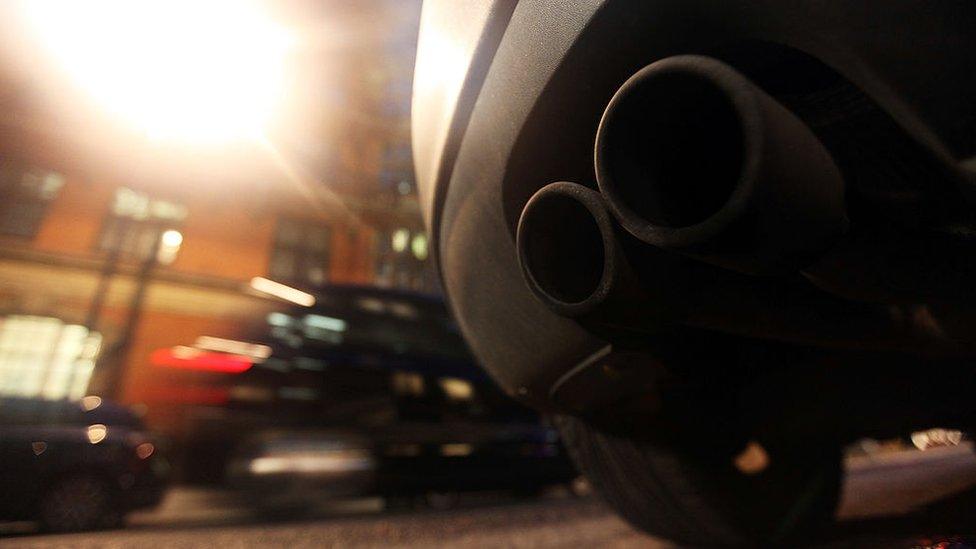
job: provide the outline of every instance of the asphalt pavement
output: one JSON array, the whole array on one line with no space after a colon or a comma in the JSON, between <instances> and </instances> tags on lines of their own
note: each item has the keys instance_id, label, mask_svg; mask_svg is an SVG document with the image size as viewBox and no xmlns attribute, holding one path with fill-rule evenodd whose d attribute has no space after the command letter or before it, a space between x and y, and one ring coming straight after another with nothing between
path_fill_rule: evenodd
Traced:
<instances>
[{"instance_id":1,"label":"asphalt pavement","mask_svg":"<svg viewBox=\"0 0 976 549\"><path fill-rule=\"evenodd\" d=\"M457 508L447 510L419 509L394 512L383 511L379 499L323 503L299 516L291 512L276 516L254 511L219 490L176 488L170 492L159 510L132 515L128 529L69 535L36 535L9 529L0 541L3 547L478 547L561 547L660 548L673 546L635 531L594 497L574 497L560 490L532 500L517 500L497 495L466 495ZM811 547L826 549L853 547L932 548L976 547L976 500L971 489L976 483L976 458L970 446L849 458L840 512L842 526L827 539L811 541Z\"/></svg>"},{"instance_id":2,"label":"asphalt pavement","mask_svg":"<svg viewBox=\"0 0 976 549\"><path fill-rule=\"evenodd\" d=\"M373 513L349 514L306 520L212 526L203 524L166 527L159 525L140 525L138 521L125 530L107 532L53 536L21 536L2 540L7 547L97 547L101 548L144 547L387 547L405 548L450 547L647 547L654 548L671 546L655 542L636 532L594 499L579 500L563 498L511 503L486 504L445 511L426 510L397 513Z\"/></svg>"}]
</instances>

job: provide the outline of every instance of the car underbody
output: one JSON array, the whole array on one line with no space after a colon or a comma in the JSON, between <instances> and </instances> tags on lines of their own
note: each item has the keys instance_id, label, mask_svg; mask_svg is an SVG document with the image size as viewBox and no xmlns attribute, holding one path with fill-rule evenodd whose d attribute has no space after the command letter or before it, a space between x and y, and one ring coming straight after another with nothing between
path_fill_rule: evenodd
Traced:
<instances>
[{"instance_id":1,"label":"car underbody","mask_svg":"<svg viewBox=\"0 0 976 549\"><path fill-rule=\"evenodd\" d=\"M870 2L864 3L597 0L585 2L427 2L423 15L414 104L414 148L425 213L445 288L466 337L487 370L509 393L550 412L570 416L598 435L650 442L702 463L737 456L750 441L759 441L775 460L807 464L862 436L893 436L932 426L972 428L976 255L976 71L976 9L965 3ZM740 520L749 536L780 540L802 529L753 517ZM744 539L718 533L700 538L628 516L650 531L694 543ZM447 43L466 55L447 65L439 54ZM603 456L578 459L593 478Z\"/></svg>"}]
</instances>

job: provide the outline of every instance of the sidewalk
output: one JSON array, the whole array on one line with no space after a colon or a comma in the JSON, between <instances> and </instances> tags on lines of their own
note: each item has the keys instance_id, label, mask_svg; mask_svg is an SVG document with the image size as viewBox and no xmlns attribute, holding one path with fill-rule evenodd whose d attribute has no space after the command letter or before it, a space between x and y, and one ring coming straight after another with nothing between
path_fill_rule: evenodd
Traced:
<instances>
[{"instance_id":1,"label":"sidewalk","mask_svg":"<svg viewBox=\"0 0 976 549\"><path fill-rule=\"evenodd\" d=\"M933 448L925 451L909 450L865 456L849 457L845 460L845 479L837 515L842 519L866 518L883 515L904 514L924 505L964 491L976 485L976 455L972 442L965 442L957 446Z\"/></svg>"}]
</instances>

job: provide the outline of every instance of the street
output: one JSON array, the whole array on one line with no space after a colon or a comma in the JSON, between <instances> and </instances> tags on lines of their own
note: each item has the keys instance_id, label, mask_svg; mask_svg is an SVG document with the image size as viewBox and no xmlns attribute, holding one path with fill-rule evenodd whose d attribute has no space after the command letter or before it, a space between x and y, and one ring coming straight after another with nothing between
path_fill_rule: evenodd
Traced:
<instances>
[{"instance_id":1,"label":"street","mask_svg":"<svg viewBox=\"0 0 976 549\"><path fill-rule=\"evenodd\" d=\"M631 547L669 547L654 543L632 529L594 499L575 500L562 498L526 502L478 505L449 511L430 510L385 514L366 512L339 513L330 517L305 520L267 522L256 524L227 524L219 526L188 523L173 527L141 523L138 519L125 531L55 536L15 537L3 541L9 547L133 547L137 546L180 547L216 546L225 547L278 546L327 547L332 546L379 547L429 547L433 546L496 547L569 547L592 546Z\"/></svg>"},{"instance_id":2,"label":"street","mask_svg":"<svg viewBox=\"0 0 976 549\"><path fill-rule=\"evenodd\" d=\"M537 499L519 500L495 494L463 496L457 507L449 510L419 509L385 512L377 498L324 503L299 515L283 513L275 518L250 509L218 489L173 488L158 510L133 514L126 530L81 534L38 536L7 529L4 547L130 547L134 546L183 547L215 546L228 547L272 546L413 547L576 547L653 548L673 547L635 531L594 497L574 497L559 488ZM969 533L968 509L973 509L973 496L961 493L976 482L976 459L969 444L953 448L938 448L924 452L899 452L886 455L849 458L839 515L843 522L830 538L811 542L811 546L826 549L846 547L929 547L945 542L967 543ZM921 513L918 506L938 500L943 502Z\"/></svg>"}]
</instances>

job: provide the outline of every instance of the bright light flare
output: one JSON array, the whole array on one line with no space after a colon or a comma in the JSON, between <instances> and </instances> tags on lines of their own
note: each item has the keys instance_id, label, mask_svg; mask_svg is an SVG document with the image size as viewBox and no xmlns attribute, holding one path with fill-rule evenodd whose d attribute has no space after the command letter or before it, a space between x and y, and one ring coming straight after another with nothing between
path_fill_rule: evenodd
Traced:
<instances>
[{"instance_id":1,"label":"bright light flare","mask_svg":"<svg viewBox=\"0 0 976 549\"><path fill-rule=\"evenodd\" d=\"M93 424L88 426L86 433L88 439L91 444L97 444L103 441L107 436L107 427L103 424Z\"/></svg>"},{"instance_id":2,"label":"bright light flare","mask_svg":"<svg viewBox=\"0 0 976 549\"><path fill-rule=\"evenodd\" d=\"M84 411L91 411L99 407L103 402L101 397L93 395L89 395L82 398L80 402L81 406Z\"/></svg>"},{"instance_id":3,"label":"bright light flare","mask_svg":"<svg viewBox=\"0 0 976 549\"><path fill-rule=\"evenodd\" d=\"M959 445L962 441L963 435L961 431L941 428L935 428L924 431L913 432L910 437L914 445L920 450L925 450L936 447L955 446Z\"/></svg>"},{"instance_id":4,"label":"bright light flare","mask_svg":"<svg viewBox=\"0 0 976 549\"><path fill-rule=\"evenodd\" d=\"M368 471L374 469L376 464L374 458L364 451L358 450L335 450L331 451L294 453L281 455L262 456L252 459L248 466L251 472L257 475L292 473L308 474L313 473L344 473Z\"/></svg>"},{"instance_id":5,"label":"bright light flare","mask_svg":"<svg viewBox=\"0 0 976 549\"><path fill-rule=\"evenodd\" d=\"M315 299L313 295L280 283L261 277L254 277L250 282L250 286L253 290L276 297L303 306L310 307L315 304Z\"/></svg>"},{"instance_id":6,"label":"bright light flare","mask_svg":"<svg viewBox=\"0 0 976 549\"><path fill-rule=\"evenodd\" d=\"M163 232L161 236L161 242L162 246L172 248L177 248L183 243L183 235L179 231L170 229Z\"/></svg>"},{"instance_id":7,"label":"bright light flare","mask_svg":"<svg viewBox=\"0 0 976 549\"><path fill-rule=\"evenodd\" d=\"M274 113L284 87L286 57L294 38L273 20L265 4L256 0L171 0L166 2L145 0L30 0L21 3L27 23L41 44L72 80L109 112L145 131L153 139L193 143L221 143L260 136Z\"/></svg>"},{"instance_id":8,"label":"bright light flare","mask_svg":"<svg viewBox=\"0 0 976 549\"><path fill-rule=\"evenodd\" d=\"M179 231L170 229L163 232L160 238L160 246L157 255L157 261L164 265L168 265L174 262L178 253L183 240L183 235Z\"/></svg>"},{"instance_id":9,"label":"bright light flare","mask_svg":"<svg viewBox=\"0 0 976 549\"><path fill-rule=\"evenodd\" d=\"M471 383L465 380L454 378L440 378L439 383L446 396L451 400L458 401L472 400L473 395L473 387Z\"/></svg>"},{"instance_id":10,"label":"bright light flare","mask_svg":"<svg viewBox=\"0 0 976 549\"><path fill-rule=\"evenodd\" d=\"M266 345L240 341L221 338L210 336L199 336L196 340L195 347L206 350L227 353L237 355L246 356L254 360L263 361L270 357L272 353L272 348Z\"/></svg>"},{"instance_id":11,"label":"bright light flare","mask_svg":"<svg viewBox=\"0 0 976 549\"><path fill-rule=\"evenodd\" d=\"M150 362L153 366L236 374L241 373L250 369L254 363L250 357L220 353L207 352L184 346L178 346L170 348L157 349L150 354Z\"/></svg>"}]
</instances>

